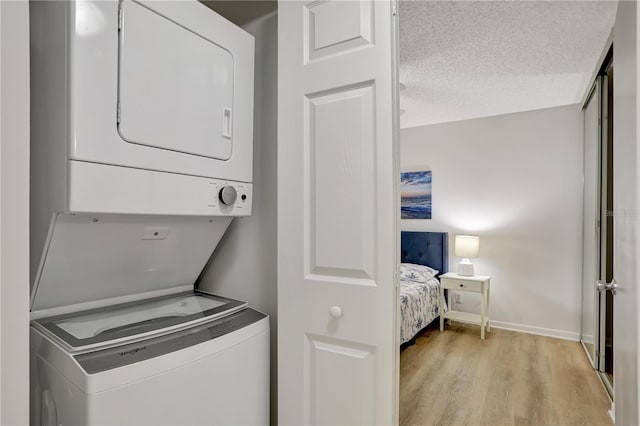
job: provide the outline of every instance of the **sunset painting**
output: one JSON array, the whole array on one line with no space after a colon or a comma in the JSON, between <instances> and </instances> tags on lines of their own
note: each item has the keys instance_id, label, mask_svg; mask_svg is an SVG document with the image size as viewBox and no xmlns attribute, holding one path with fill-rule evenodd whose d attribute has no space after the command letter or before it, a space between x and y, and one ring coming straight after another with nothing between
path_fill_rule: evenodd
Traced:
<instances>
[{"instance_id":1,"label":"sunset painting","mask_svg":"<svg viewBox=\"0 0 640 426\"><path fill-rule=\"evenodd\" d=\"M432 171L419 171L417 172L407 172L401 173L401 219L431 219L432 215L432 194L431 190L432 180Z\"/></svg>"}]
</instances>

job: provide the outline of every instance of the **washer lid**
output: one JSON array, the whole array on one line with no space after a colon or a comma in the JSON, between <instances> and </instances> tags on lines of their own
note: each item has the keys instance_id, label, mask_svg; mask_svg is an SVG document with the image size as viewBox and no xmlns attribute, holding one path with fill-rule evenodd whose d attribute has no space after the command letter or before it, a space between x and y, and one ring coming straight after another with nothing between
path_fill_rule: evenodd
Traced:
<instances>
[{"instance_id":1,"label":"washer lid","mask_svg":"<svg viewBox=\"0 0 640 426\"><path fill-rule=\"evenodd\" d=\"M248 305L244 302L203 293L190 291L176 295L163 296L142 301L132 302L34 320L33 325L62 345L69 351L74 353L109 347L150 337L162 335L225 316L243 309Z\"/></svg>"},{"instance_id":2,"label":"washer lid","mask_svg":"<svg viewBox=\"0 0 640 426\"><path fill-rule=\"evenodd\" d=\"M232 217L220 217L84 214L55 214L50 226L39 269L32 289L31 302L32 318L40 318L157 296L191 289L231 221Z\"/></svg>"}]
</instances>

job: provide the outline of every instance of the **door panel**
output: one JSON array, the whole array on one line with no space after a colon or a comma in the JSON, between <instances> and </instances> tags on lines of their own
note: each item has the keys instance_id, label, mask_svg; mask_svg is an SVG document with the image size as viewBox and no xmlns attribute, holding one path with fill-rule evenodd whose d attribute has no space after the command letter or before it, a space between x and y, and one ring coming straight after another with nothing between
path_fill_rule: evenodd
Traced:
<instances>
[{"instance_id":1,"label":"door panel","mask_svg":"<svg viewBox=\"0 0 640 426\"><path fill-rule=\"evenodd\" d=\"M305 424L344 425L370 425L375 424L375 411L376 399L375 388L376 366L375 347L308 334L305 350L305 357L309 367L306 378L307 406L310 412L305 414L307 420ZM336 376L340 376L339 386L335 383ZM329 370L333 374L326 374Z\"/></svg>"},{"instance_id":2,"label":"door panel","mask_svg":"<svg viewBox=\"0 0 640 426\"><path fill-rule=\"evenodd\" d=\"M306 53L305 58L306 62L337 54L368 45L373 45L373 6L371 1L320 2L322 1L310 2L304 9L305 15L305 25L307 29L305 35Z\"/></svg>"},{"instance_id":3,"label":"door panel","mask_svg":"<svg viewBox=\"0 0 640 426\"><path fill-rule=\"evenodd\" d=\"M118 126L121 137L128 142L226 160L231 156L232 148L231 136L234 76L234 62L232 54L209 40L134 2L126 1L121 4L122 26L120 30L119 61L119 115Z\"/></svg>"},{"instance_id":4,"label":"door panel","mask_svg":"<svg viewBox=\"0 0 640 426\"><path fill-rule=\"evenodd\" d=\"M308 95L305 100L305 162L308 166L304 176L308 185L305 189L308 203L305 228L310 231L305 247L309 249L308 273L347 278L358 278L367 280L370 285L375 279L375 173L376 146L370 142L374 140L375 124L374 89L370 81L362 87L339 88L329 93ZM342 241L339 246L334 241Z\"/></svg>"},{"instance_id":5,"label":"door panel","mask_svg":"<svg viewBox=\"0 0 640 426\"><path fill-rule=\"evenodd\" d=\"M600 254L599 233L599 169L600 123L600 76L592 88L592 93L584 108L584 153L583 250L582 301L582 317L581 340L590 358L592 365L597 368L597 357L598 305L599 296L595 285L599 277Z\"/></svg>"},{"instance_id":6,"label":"door panel","mask_svg":"<svg viewBox=\"0 0 640 426\"><path fill-rule=\"evenodd\" d=\"M397 375L398 367L396 285L398 250L398 200L397 109L395 46L396 19L391 1L280 1L279 6L279 44L278 263L278 344L279 424L397 424Z\"/></svg>"},{"instance_id":7,"label":"door panel","mask_svg":"<svg viewBox=\"0 0 640 426\"><path fill-rule=\"evenodd\" d=\"M600 280L610 283L614 279L613 272L614 261L613 240L614 229L612 212L614 209L613 202L614 196L613 187L613 70L611 62L602 76L601 118L601 192L600 212L601 221ZM613 316L615 295L610 291L604 291L599 294L599 347L598 368L608 391L613 399Z\"/></svg>"}]
</instances>

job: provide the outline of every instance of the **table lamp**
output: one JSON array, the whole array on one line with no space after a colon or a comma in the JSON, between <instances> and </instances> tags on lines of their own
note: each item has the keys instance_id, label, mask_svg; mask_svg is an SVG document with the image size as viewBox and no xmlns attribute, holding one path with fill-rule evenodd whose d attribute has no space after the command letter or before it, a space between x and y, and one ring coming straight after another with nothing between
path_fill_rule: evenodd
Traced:
<instances>
[{"instance_id":1,"label":"table lamp","mask_svg":"<svg viewBox=\"0 0 640 426\"><path fill-rule=\"evenodd\" d=\"M469 259L478 257L479 249L479 236L456 235L455 240L455 256L463 258L458 267L458 275L467 276L474 276L474 269L473 265Z\"/></svg>"}]
</instances>

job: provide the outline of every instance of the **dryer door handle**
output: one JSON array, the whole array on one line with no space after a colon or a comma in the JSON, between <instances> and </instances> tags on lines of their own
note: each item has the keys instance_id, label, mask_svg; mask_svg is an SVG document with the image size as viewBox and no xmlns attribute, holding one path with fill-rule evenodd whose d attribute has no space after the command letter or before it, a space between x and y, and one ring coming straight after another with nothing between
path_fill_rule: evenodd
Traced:
<instances>
[{"instance_id":1,"label":"dryer door handle","mask_svg":"<svg viewBox=\"0 0 640 426\"><path fill-rule=\"evenodd\" d=\"M232 109L230 108L223 108L222 127L222 136L226 138L231 139L232 135Z\"/></svg>"}]
</instances>

